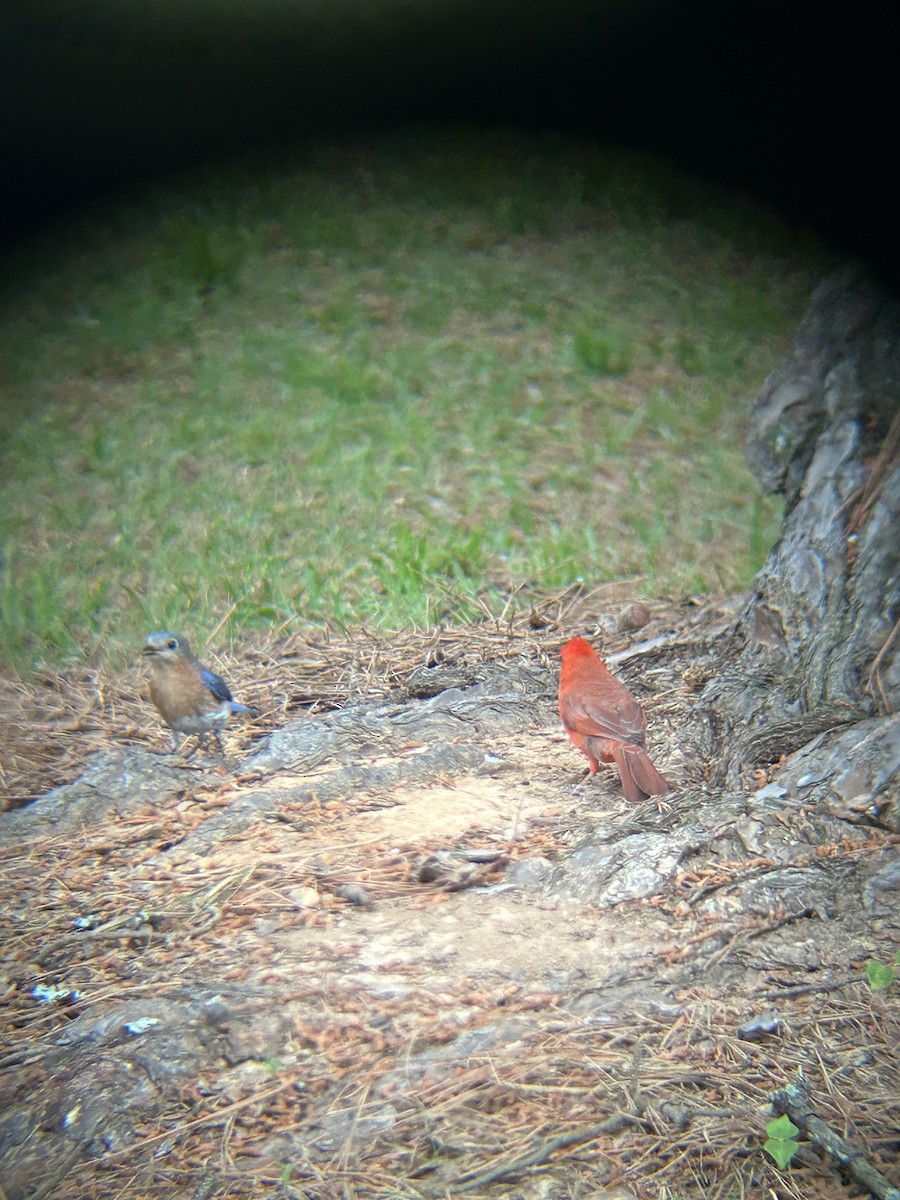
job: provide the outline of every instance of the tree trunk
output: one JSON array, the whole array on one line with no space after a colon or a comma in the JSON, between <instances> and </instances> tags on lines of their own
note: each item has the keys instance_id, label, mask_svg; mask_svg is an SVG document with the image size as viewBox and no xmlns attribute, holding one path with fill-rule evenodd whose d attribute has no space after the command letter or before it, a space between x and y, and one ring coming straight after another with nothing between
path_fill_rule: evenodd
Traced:
<instances>
[{"instance_id":1,"label":"tree trunk","mask_svg":"<svg viewBox=\"0 0 900 1200\"><path fill-rule=\"evenodd\" d=\"M758 576L737 628L740 650L734 667L709 685L703 696L724 750L720 780L734 783L741 769L765 767L837 726L897 713L900 686L898 615L900 544L900 307L857 271L849 268L820 285L800 326L791 358L768 378L753 407L748 460L767 491L785 495L783 533Z\"/></svg>"}]
</instances>

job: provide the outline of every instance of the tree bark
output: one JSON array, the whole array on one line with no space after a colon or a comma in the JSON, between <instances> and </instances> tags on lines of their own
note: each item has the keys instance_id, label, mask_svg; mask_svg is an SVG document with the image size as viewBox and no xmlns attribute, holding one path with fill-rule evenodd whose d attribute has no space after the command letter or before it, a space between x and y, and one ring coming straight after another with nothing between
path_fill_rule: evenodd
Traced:
<instances>
[{"instance_id":1,"label":"tree bark","mask_svg":"<svg viewBox=\"0 0 900 1200\"><path fill-rule=\"evenodd\" d=\"M785 495L785 514L781 536L760 573L737 626L738 654L734 668L710 683L703 696L724 750L719 780L734 783L742 770L768 766L837 726L897 712L900 687L898 616L900 593L900 306L852 267L826 280L816 291L798 332L792 357L769 377L754 404L748 450L750 464L766 491Z\"/></svg>"}]
</instances>

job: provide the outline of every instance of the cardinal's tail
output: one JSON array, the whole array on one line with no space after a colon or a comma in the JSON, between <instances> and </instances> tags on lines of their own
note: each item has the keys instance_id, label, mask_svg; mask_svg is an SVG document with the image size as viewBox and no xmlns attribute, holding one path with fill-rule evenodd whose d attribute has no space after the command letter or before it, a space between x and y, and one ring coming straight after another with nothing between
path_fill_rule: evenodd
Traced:
<instances>
[{"instance_id":1,"label":"cardinal's tail","mask_svg":"<svg viewBox=\"0 0 900 1200\"><path fill-rule=\"evenodd\" d=\"M667 782L659 773L642 747L620 742L613 753L618 767L625 797L630 802L641 802L653 795L665 795L670 790Z\"/></svg>"}]
</instances>

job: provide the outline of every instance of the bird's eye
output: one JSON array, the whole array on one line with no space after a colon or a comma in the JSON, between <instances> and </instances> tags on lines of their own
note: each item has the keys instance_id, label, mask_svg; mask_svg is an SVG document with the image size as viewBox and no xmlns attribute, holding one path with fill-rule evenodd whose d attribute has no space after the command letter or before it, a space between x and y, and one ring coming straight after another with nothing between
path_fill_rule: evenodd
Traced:
<instances>
[{"instance_id":1,"label":"bird's eye","mask_svg":"<svg viewBox=\"0 0 900 1200\"><path fill-rule=\"evenodd\" d=\"M177 649L177 642L174 638L168 640L167 644L167 648L172 649Z\"/></svg>"}]
</instances>

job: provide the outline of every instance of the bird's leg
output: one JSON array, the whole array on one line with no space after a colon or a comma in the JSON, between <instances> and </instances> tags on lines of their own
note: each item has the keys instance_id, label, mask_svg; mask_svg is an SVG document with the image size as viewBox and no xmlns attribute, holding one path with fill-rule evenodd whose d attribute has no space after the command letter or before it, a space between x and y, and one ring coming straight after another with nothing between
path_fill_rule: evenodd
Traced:
<instances>
[{"instance_id":1,"label":"bird's leg","mask_svg":"<svg viewBox=\"0 0 900 1200\"><path fill-rule=\"evenodd\" d=\"M201 747L201 735L197 735L196 743L191 748L188 752L182 754L183 761L186 761L193 757Z\"/></svg>"},{"instance_id":2,"label":"bird's leg","mask_svg":"<svg viewBox=\"0 0 900 1200\"><path fill-rule=\"evenodd\" d=\"M219 729L213 728L210 732L210 737L214 740L219 759L226 770L234 771L224 747Z\"/></svg>"}]
</instances>

